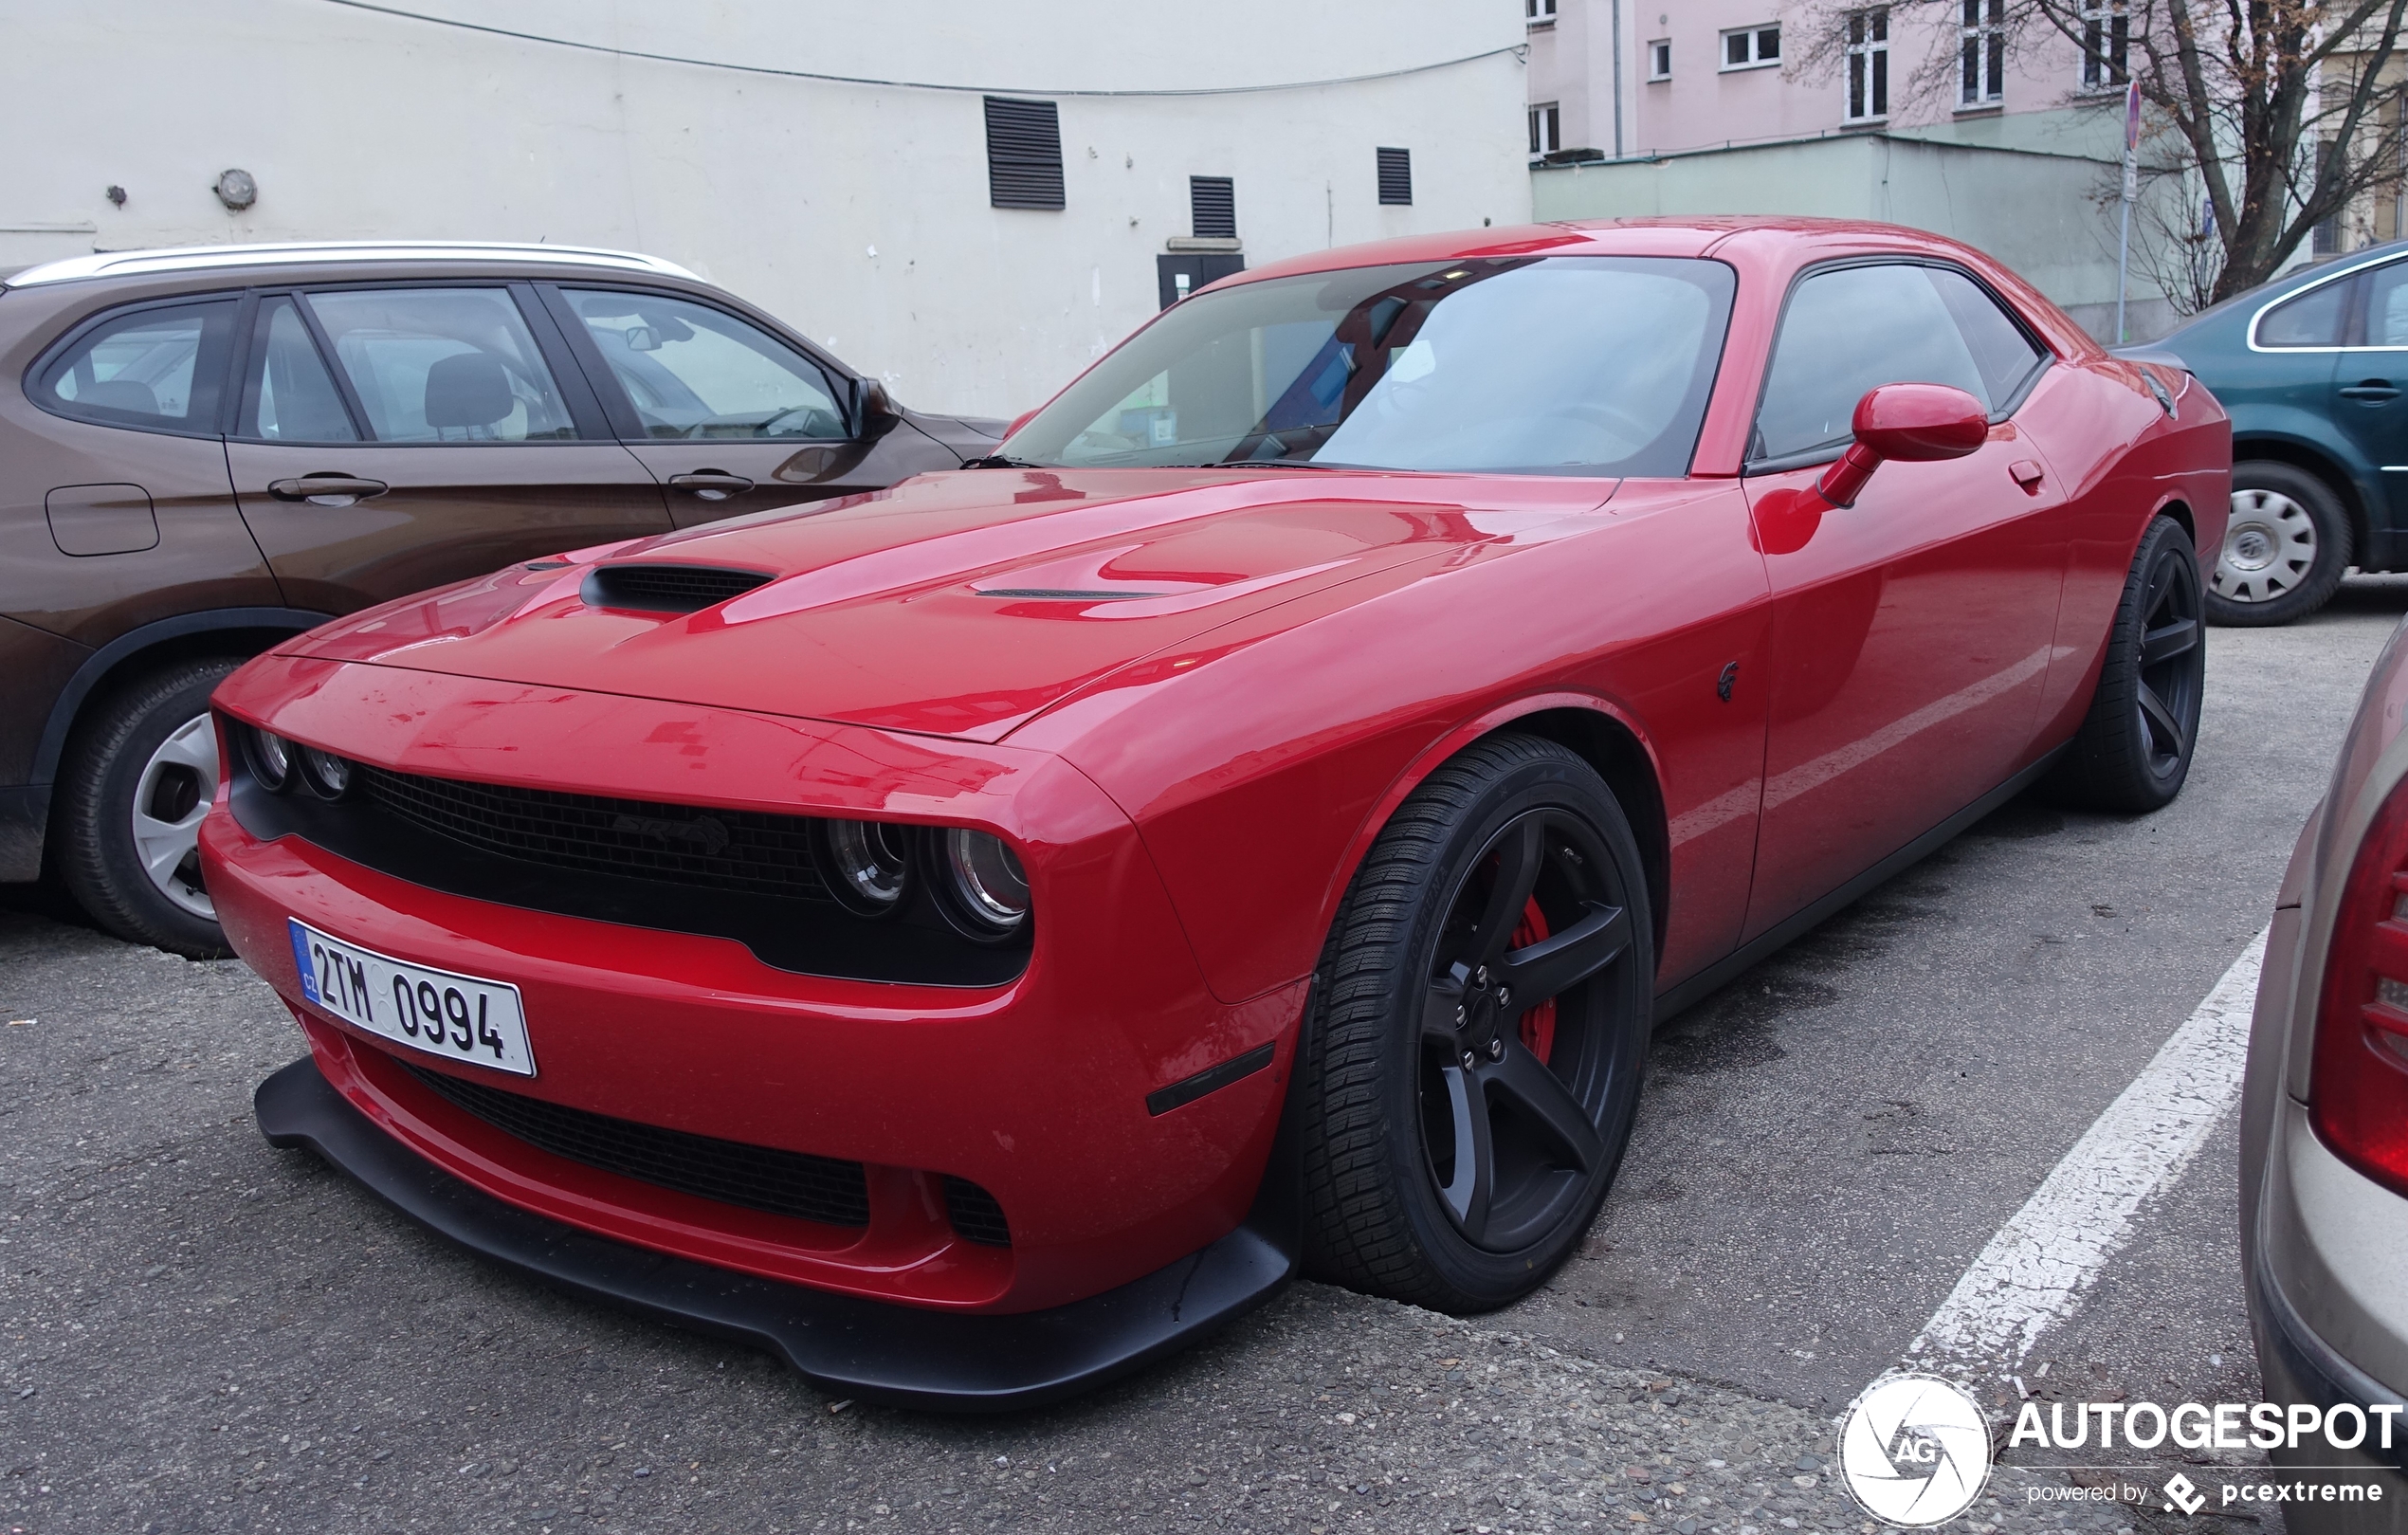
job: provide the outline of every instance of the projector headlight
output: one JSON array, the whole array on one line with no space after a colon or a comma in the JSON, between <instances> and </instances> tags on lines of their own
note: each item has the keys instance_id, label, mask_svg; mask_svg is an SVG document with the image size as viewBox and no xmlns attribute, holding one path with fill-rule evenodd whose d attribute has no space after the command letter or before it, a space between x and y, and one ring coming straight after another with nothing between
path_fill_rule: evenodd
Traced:
<instances>
[{"instance_id":1,"label":"projector headlight","mask_svg":"<svg viewBox=\"0 0 2408 1535\"><path fill-rule=\"evenodd\" d=\"M294 775L294 762L297 750L292 743L271 733L246 726L242 732L245 755L254 778L271 793L283 793L290 787Z\"/></svg>"},{"instance_id":2,"label":"projector headlight","mask_svg":"<svg viewBox=\"0 0 2408 1535\"><path fill-rule=\"evenodd\" d=\"M984 831L952 827L937 833L937 859L947 912L968 936L990 941L1005 939L1020 930L1030 915L1031 892L1025 870L1015 853L1000 839Z\"/></svg>"},{"instance_id":3,"label":"projector headlight","mask_svg":"<svg viewBox=\"0 0 2408 1535\"><path fill-rule=\"evenodd\" d=\"M341 799L350 790L354 780L354 766L343 758L312 747L302 746L300 750L301 776L313 792L328 800Z\"/></svg>"},{"instance_id":4,"label":"projector headlight","mask_svg":"<svg viewBox=\"0 0 2408 1535\"><path fill-rule=\"evenodd\" d=\"M826 884L838 903L856 915L872 918L886 916L900 909L910 886L909 829L888 823L831 819L821 822L819 850Z\"/></svg>"}]
</instances>

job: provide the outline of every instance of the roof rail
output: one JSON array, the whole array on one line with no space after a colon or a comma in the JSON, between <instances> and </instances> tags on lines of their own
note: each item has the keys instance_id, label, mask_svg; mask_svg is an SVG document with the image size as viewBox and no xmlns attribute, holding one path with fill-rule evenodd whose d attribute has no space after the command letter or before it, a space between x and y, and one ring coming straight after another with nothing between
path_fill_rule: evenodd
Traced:
<instances>
[{"instance_id":1,"label":"roof rail","mask_svg":"<svg viewBox=\"0 0 2408 1535\"><path fill-rule=\"evenodd\" d=\"M695 273L667 261L644 254L593 247L475 241L364 241L228 245L114 251L69 258L32 266L7 278L4 286L16 287L99 278L287 265L438 261L527 263L582 265L700 280Z\"/></svg>"}]
</instances>

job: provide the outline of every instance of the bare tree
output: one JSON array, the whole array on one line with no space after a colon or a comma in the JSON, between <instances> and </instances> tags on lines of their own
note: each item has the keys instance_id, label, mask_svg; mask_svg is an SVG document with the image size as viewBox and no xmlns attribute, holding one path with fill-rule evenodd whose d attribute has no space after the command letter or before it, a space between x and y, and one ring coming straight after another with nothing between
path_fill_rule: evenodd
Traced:
<instances>
[{"instance_id":1,"label":"bare tree","mask_svg":"<svg viewBox=\"0 0 2408 1535\"><path fill-rule=\"evenodd\" d=\"M2399 52L2408 0L1976 0L1979 21L1995 23L2011 60L2059 39L2073 45L2095 85L2139 84L2155 173L2196 176L2213 218L2189 233L2160 215L2152 265L2171 296L2219 300L2266 281L2325 223L2369 192L2400 187L2408 68L2389 68ZM1792 45L1793 68L1817 72L1841 64L1847 18L1878 9L1889 15L1896 46L1921 32L1934 45L1893 82L1893 95L1909 107L1936 102L1955 88L1967 0L1894 0L1881 7L1855 0L1810 0L1801 8L1806 34ZM2091 92L2068 91L2069 101L2099 101Z\"/></svg>"}]
</instances>

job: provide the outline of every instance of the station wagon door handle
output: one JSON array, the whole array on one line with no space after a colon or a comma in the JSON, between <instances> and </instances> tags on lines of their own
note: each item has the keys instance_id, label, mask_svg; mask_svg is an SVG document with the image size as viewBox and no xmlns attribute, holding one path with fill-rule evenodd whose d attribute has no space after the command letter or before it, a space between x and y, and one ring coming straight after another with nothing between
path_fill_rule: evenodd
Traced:
<instances>
[{"instance_id":1,"label":"station wagon door handle","mask_svg":"<svg viewBox=\"0 0 2408 1535\"><path fill-rule=\"evenodd\" d=\"M672 488L687 491L705 501L723 501L733 495L752 488L755 482L745 477L716 470L703 470L671 476L666 483Z\"/></svg>"},{"instance_id":2,"label":"station wagon door handle","mask_svg":"<svg viewBox=\"0 0 2408 1535\"><path fill-rule=\"evenodd\" d=\"M311 475L272 481L267 487L270 495L279 500L336 507L351 505L359 500L383 494L390 488L385 482L342 475Z\"/></svg>"},{"instance_id":3,"label":"station wagon door handle","mask_svg":"<svg viewBox=\"0 0 2408 1535\"><path fill-rule=\"evenodd\" d=\"M2366 379L2356 385L2342 388L2339 392L2341 397L2371 403L2380 403L2397 398L2400 393L2399 389L2392 385L2385 379Z\"/></svg>"}]
</instances>

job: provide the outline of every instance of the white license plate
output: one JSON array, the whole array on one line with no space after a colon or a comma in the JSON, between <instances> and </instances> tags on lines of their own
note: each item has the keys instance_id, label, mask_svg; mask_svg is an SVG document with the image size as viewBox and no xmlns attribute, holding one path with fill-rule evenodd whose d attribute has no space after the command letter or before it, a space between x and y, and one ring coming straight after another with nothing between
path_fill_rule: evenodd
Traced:
<instances>
[{"instance_id":1,"label":"white license plate","mask_svg":"<svg viewBox=\"0 0 2408 1535\"><path fill-rule=\"evenodd\" d=\"M304 996L329 1014L364 1030L428 1053L530 1077L536 1075L520 993L510 984L410 964L340 941L290 918L288 929Z\"/></svg>"}]
</instances>

